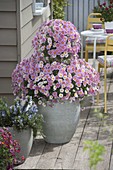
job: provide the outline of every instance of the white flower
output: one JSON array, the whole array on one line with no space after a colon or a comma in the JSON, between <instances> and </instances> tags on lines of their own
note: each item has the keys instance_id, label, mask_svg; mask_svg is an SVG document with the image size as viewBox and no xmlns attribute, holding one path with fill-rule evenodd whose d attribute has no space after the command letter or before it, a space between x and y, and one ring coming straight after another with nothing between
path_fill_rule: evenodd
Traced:
<instances>
[{"instance_id":1,"label":"white flower","mask_svg":"<svg viewBox=\"0 0 113 170\"><path fill-rule=\"evenodd\" d=\"M66 85L64 84L62 84L62 88L65 88Z\"/></svg>"},{"instance_id":2,"label":"white flower","mask_svg":"<svg viewBox=\"0 0 113 170\"><path fill-rule=\"evenodd\" d=\"M58 74L59 77L63 77L63 74L61 73Z\"/></svg>"},{"instance_id":3,"label":"white flower","mask_svg":"<svg viewBox=\"0 0 113 170\"><path fill-rule=\"evenodd\" d=\"M63 78L66 79L67 77L65 74Z\"/></svg>"},{"instance_id":4,"label":"white flower","mask_svg":"<svg viewBox=\"0 0 113 170\"><path fill-rule=\"evenodd\" d=\"M63 96L63 94L60 93L59 96L61 99Z\"/></svg>"},{"instance_id":5,"label":"white flower","mask_svg":"<svg viewBox=\"0 0 113 170\"><path fill-rule=\"evenodd\" d=\"M63 84L62 83L62 81L64 80L60 79L59 78L59 83Z\"/></svg>"},{"instance_id":6,"label":"white flower","mask_svg":"<svg viewBox=\"0 0 113 170\"><path fill-rule=\"evenodd\" d=\"M88 92L89 90L88 86L87 88L86 88Z\"/></svg>"},{"instance_id":7,"label":"white flower","mask_svg":"<svg viewBox=\"0 0 113 170\"><path fill-rule=\"evenodd\" d=\"M39 82L38 85L40 87L42 87L43 83L41 82Z\"/></svg>"},{"instance_id":8,"label":"white flower","mask_svg":"<svg viewBox=\"0 0 113 170\"><path fill-rule=\"evenodd\" d=\"M46 87L43 85L40 87L43 89Z\"/></svg>"},{"instance_id":9,"label":"white flower","mask_svg":"<svg viewBox=\"0 0 113 170\"><path fill-rule=\"evenodd\" d=\"M85 93L85 95L89 94L86 92L88 91L83 92Z\"/></svg>"},{"instance_id":10,"label":"white flower","mask_svg":"<svg viewBox=\"0 0 113 170\"><path fill-rule=\"evenodd\" d=\"M42 103L41 99L40 101L39 99L38 104L41 105Z\"/></svg>"},{"instance_id":11,"label":"white flower","mask_svg":"<svg viewBox=\"0 0 113 170\"><path fill-rule=\"evenodd\" d=\"M39 64L39 67L42 68L43 68L43 64Z\"/></svg>"},{"instance_id":12,"label":"white flower","mask_svg":"<svg viewBox=\"0 0 113 170\"><path fill-rule=\"evenodd\" d=\"M54 84L53 89L55 91L57 89L55 85Z\"/></svg>"},{"instance_id":13,"label":"white flower","mask_svg":"<svg viewBox=\"0 0 113 170\"><path fill-rule=\"evenodd\" d=\"M67 89L65 89L65 93L69 93L69 90Z\"/></svg>"},{"instance_id":14,"label":"white flower","mask_svg":"<svg viewBox=\"0 0 113 170\"><path fill-rule=\"evenodd\" d=\"M55 77L56 76L52 75L51 76L52 81L55 81Z\"/></svg>"},{"instance_id":15,"label":"white flower","mask_svg":"<svg viewBox=\"0 0 113 170\"><path fill-rule=\"evenodd\" d=\"M56 58L56 55L52 55L53 58Z\"/></svg>"},{"instance_id":16,"label":"white flower","mask_svg":"<svg viewBox=\"0 0 113 170\"><path fill-rule=\"evenodd\" d=\"M52 100L53 98L52 94L51 96L50 94L49 99Z\"/></svg>"},{"instance_id":17,"label":"white flower","mask_svg":"<svg viewBox=\"0 0 113 170\"><path fill-rule=\"evenodd\" d=\"M78 94L76 93L74 93L74 97L78 97Z\"/></svg>"},{"instance_id":18,"label":"white flower","mask_svg":"<svg viewBox=\"0 0 113 170\"><path fill-rule=\"evenodd\" d=\"M48 91L46 91L43 93L47 96L48 95Z\"/></svg>"},{"instance_id":19,"label":"white flower","mask_svg":"<svg viewBox=\"0 0 113 170\"><path fill-rule=\"evenodd\" d=\"M60 92L63 93L64 91L64 89L60 89Z\"/></svg>"},{"instance_id":20,"label":"white flower","mask_svg":"<svg viewBox=\"0 0 113 170\"><path fill-rule=\"evenodd\" d=\"M46 56L46 60L48 60L50 58Z\"/></svg>"},{"instance_id":21,"label":"white flower","mask_svg":"<svg viewBox=\"0 0 113 170\"><path fill-rule=\"evenodd\" d=\"M59 55L61 56L62 59L64 56L64 54Z\"/></svg>"},{"instance_id":22,"label":"white flower","mask_svg":"<svg viewBox=\"0 0 113 170\"><path fill-rule=\"evenodd\" d=\"M44 76L44 73L42 72L41 71L39 76L41 77Z\"/></svg>"},{"instance_id":23,"label":"white flower","mask_svg":"<svg viewBox=\"0 0 113 170\"><path fill-rule=\"evenodd\" d=\"M41 104L43 105L41 106L46 107L46 104L44 103Z\"/></svg>"},{"instance_id":24,"label":"white flower","mask_svg":"<svg viewBox=\"0 0 113 170\"><path fill-rule=\"evenodd\" d=\"M38 94L38 90L34 90L34 94Z\"/></svg>"},{"instance_id":25,"label":"white flower","mask_svg":"<svg viewBox=\"0 0 113 170\"><path fill-rule=\"evenodd\" d=\"M56 65L57 62L55 60L52 64L52 65Z\"/></svg>"},{"instance_id":26,"label":"white flower","mask_svg":"<svg viewBox=\"0 0 113 170\"><path fill-rule=\"evenodd\" d=\"M56 42L54 42L53 47L56 47Z\"/></svg>"},{"instance_id":27,"label":"white flower","mask_svg":"<svg viewBox=\"0 0 113 170\"><path fill-rule=\"evenodd\" d=\"M27 84L27 88L31 87L30 86L30 84Z\"/></svg>"},{"instance_id":28,"label":"white flower","mask_svg":"<svg viewBox=\"0 0 113 170\"><path fill-rule=\"evenodd\" d=\"M43 80L43 84L46 84L47 83L46 79L44 82Z\"/></svg>"},{"instance_id":29,"label":"white flower","mask_svg":"<svg viewBox=\"0 0 113 170\"><path fill-rule=\"evenodd\" d=\"M70 88L73 88L75 86L72 84L70 84Z\"/></svg>"},{"instance_id":30,"label":"white flower","mask_svg":"<svg viewBox=\"0 0 113 170\"><path fill-rule=\"evenodd\" d=\"M34 83L39 81L41 79L39 78L41 77L37 76L34 81Z\"/></svg>"},{"instance_id":31,"label":"white flower","mask_svg":"<svg viewBox=\"0 0 113 170\"><path fill-rule=\"evenodd\" d=\"M51 43L52 45L52 39L51 38L47 38L48 43Z\"/></svg>"},{"instance_id":32,"label":"white flower","mask_svg":"<svg viewBox=\"0 0 113 170\"><path fill-rule=\"evenodd\" d=\"M44 57L44 53L39 54L42 56L40 57Z\"/></svg>"}]
</instances>

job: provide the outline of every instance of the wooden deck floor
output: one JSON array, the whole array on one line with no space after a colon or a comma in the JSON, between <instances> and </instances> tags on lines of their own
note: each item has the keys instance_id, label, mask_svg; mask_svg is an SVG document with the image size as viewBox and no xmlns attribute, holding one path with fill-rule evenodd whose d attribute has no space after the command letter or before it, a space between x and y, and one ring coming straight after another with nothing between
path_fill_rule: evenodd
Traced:
<instances>
[{"instance_id":1,"label":"wooden deck floor","mask_svg":"<svg viewBox=\"0 0 113 170\"><path fill-rule=\"evenodd\" d=\"M110 129L111 125L112 127L112 132L113 130L113 70L110 70L108 76L107 75L108 85L108 113L109 117L108 117L106 122L107 122L106 130L105 131L105 127L102 126L102 122L95 114L95 113L99 114L99 112L103 112L103 95L104 97L103 88L103 76L101 76L101 81L102 83L100 97L100 102L98 106L95 104L91 104L90 100L91 98L92 97L87 97L83 105L87 108L81 112L80 120L76 131L72 139L69 143L61 145L49 144L44 141L42 137L37 137L34 141L33 146L31 152L29 156L26 160L25 163L17 167L16 169L67 169L72 170L70 169L79 170L90 170L89 166L88 153L83 151L83 146L84 146L83 142L86 140L98 140L99 142L100 143L104 145L106 149L106 151L103 157L104 161L98 164L97 170L113 170L113 143L111 138Z\"/></svg>"}]
</instances>

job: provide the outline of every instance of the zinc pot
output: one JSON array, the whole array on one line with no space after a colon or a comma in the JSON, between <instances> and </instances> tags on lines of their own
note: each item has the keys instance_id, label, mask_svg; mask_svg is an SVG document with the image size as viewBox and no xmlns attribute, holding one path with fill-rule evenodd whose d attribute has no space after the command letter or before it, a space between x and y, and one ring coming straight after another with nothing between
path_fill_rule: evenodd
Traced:
<instances>
[{"instance_id":1,"label":"zinc pot","mask_svg":"<svg viewBox=\"0 0 113 170\"><path fill-rule=\"evenodd\" d=\"M40 112L42 114L44 119L43 124L43 133L45 141L49 143L60 144L66 143L70 141L74 134L78 123L79 122L80 112L80 104L78 100L75 102L69 103L71 102L67 101L64 103L63 104L59 103L55 103L52 107L50 106L42 107L44 106L38 106L39 110L39 114Z\"/></svg>"},{"instance_id":2,"label":"zinc pot","mask_svg":"<svg viewBox=\"0 0 113 170\"><path fill-rule=\"evenodd\" d=\"M18 141L20 145L21 149L19 155L18 153L18 158L21 158L23 155L26 159L27 158L31 150L33 142L33 130L31 129L30 128L19 131L15 129L12 127L10 127L9 130L12 134L13 138L14 139Z\"/></svg>"}]
</instances>

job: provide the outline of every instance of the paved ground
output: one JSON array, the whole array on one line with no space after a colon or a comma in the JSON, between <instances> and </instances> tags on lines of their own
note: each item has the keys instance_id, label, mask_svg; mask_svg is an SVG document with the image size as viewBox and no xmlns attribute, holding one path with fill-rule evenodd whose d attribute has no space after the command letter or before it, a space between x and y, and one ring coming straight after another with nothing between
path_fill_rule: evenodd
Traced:
<instances>
[{"instance_id":1,"label":"paved ground","mask_svg":"<svg viewBox=\"0 0 113 170\"><path fill-rule=\"evenodd\" d=\"M80 120L76 131L72 139L69 143L62 145L57 145L49 144L44 141L42 137L37 137L34 141L33 146L31 152L29 156L26 160L24 164L15 169L67 169L72 170L70 169L79 170L90 170L89 165L89 156L88 152L83 152L84 142L86 140L98 140L99 143L104 145L106 150L105 154L103 156L103 160L102 162L98 164L97 170L113 170L113 155L112 151L113 147L113 143L111 138L113 138L112 134L113 128L113 70L109 69L108 68L108 72L109 72L107 77L108 83L107 82L108 88L108 116L105 122L102 121L102 119L97 117L103 112L103 99L104 95L103 90L103 75L101 75L101 83L100 102L98 106L96 105L96 101L95 99L95 104L91 104L90 100L91 98L92 97L87 97L83 105L87 108L81 112ZM106 126L103 126L103 122L107 124Z\"/></svg>"}]
</instances>

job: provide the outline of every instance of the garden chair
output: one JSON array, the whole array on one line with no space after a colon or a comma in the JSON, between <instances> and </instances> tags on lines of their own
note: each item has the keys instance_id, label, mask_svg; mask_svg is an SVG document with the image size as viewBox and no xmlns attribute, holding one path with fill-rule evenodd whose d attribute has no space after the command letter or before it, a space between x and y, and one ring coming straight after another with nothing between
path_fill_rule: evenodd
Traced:
<instances>
[{"instance_id":1,"label":"garden chair","mask_svg":"<svg viewBox=\"0 0 113 170\"><path fill-rule=\"evenodd\" d=\"M99 63L98 64L98 71L100 74L100 68L104 68L104 112L107 113L107 68L112 67L113 67L113 57L112 53L111 55L108 55L108 52L113 52L113 34L110 34L107 38L106 40L104 54L103 56L98 56L98 59L97 59ZM99 103L99 94L98 92L97 99L97 103Z\"/></svg>"},{"instance_id":2,"label":"garden chair","mask_svg":"<svg viewBox=\"0 0 113 170\"><path fill-rule=\"evenodd\" d=\"M102 28L104 28L104 25L100 19L101 17L101 13L92 13L90 14L89 15L87 21L87 29L91 29L93 24L102 24ZM88 52L93 52L94 44L94 38L88 37L87 37L85 41L86 44L85 49L85 61L89 62L88 61ZM104 51L105 45L105 38L103 38L99 37L98 39L97 37L96 46L96 52L103 51Z\"/></svg>"}]
</instances>

